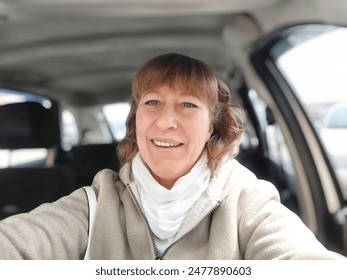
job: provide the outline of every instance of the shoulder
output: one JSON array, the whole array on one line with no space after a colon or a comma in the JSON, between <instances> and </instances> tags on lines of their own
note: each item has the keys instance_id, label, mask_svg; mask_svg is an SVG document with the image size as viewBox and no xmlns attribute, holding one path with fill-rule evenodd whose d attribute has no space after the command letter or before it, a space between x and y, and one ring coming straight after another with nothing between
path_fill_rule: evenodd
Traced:
<instances>
[{"instance_id":1,"label":"shoulder","mask_svg":"<svg viewBox=\"0 0 347 280\"><path fill-rule=\"evenodd\" d=\"M104 169L100 171L95 175L95 176L92 183L92 186L95 191L97 197L99 197L100 192L101 193L116 193L120 194L123 193L126 188L124 184L121 180L119 174L109 169Z\"/></svg>"},{"instance_id":2,"label":"shoulder","mask_svg":"<svg viewBox=\"0 0 347 280\"><path fill-rule=\"evenodd\" d=\"M278 201L280 200L278 191L274 185L268 181L257 178L255 174L236 160L231 160L224 165L219 172L218 176L224 178L225 185L223 191L225 197L232 197L238 200L241 205L244 205L254 200L257 204L262 200L266 201L270 200L274 200Z\"/></svg>"}]
</instances>

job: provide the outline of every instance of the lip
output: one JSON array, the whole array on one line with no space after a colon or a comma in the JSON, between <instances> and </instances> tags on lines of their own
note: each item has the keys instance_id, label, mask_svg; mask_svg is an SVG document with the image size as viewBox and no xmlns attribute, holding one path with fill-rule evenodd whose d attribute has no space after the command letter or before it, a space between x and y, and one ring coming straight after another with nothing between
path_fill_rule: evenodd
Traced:
<instances>
[{"instance_id":1,"label":"lip","mask_svg":"<svg viewBox=\"0 0 347 280\"><path fill-rule=\"evenodd\" d=\"M175 148L179 147L184 144L183 143L175 140L167 139L153 138L150 140L156 147L163 148Z\"/></svg>"}]
</instances>

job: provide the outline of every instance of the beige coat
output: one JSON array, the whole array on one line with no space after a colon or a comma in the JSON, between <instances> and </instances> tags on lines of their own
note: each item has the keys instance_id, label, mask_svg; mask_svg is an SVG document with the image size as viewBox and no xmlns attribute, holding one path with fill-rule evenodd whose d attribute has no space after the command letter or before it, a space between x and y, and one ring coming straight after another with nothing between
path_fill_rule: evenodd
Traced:
<instances>
[{"instance_id":1,"label":"beige coat","mask_svg":"<svg viewBox=\"0 0 347 280\"><path fill-rule=\"evenodd\" d=\"M145 218L137 201L137 191L130 174L130 164L125 165L121 170L119 175L109 170L103 170L96 175L93 186L98 198L97 208L90 249L91 259L154 259L159 257L165 259L334 259L342 256L326 250L306 227L297 216L280 204L278 193L274 186L265 181L259 180L248 170L235 160L231 160L222 165L216 173L207 189L189 212L177 234L175 242L160 257L156 252L154 237L149 229ZM88 236L88 205L86 195L83 189L78 189L70 195L50 204L45 204L28 213L11 217L0 222L0 259L82 259L86 249Z\"/></svg>"}]
</instances>

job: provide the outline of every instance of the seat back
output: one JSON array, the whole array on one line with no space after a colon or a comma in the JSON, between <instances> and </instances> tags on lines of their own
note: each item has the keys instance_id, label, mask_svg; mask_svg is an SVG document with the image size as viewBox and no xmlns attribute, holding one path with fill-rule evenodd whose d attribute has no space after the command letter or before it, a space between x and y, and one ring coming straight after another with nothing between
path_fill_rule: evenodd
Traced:
<instances>
[{"instance_id":1,"label":"seat back","mask_svg":"<svg viewBox=\"0 0 347 280\"><path fill-rule=\"evenodd\" d=\"M67 166L50 166L34 167L30 166L24 167L9 167L4 169L0 169L0 218L4 218L11 215L31 210L40 204L54 201L67 194L73 189L76 181L72 170ZM53 103L50 108L46 108L39 103L33 102L27 102L23 103L13 103L0 106L0 149L13 150L27 148L46 148L50 150L57 150L60 146L60 136L59 113L57 105Z\"/></svg>"},{"instance_id":2,"label":"seat back","mask_svg":"<svg viewBox=\"0 0 347 280\"><path fill-rule=\"evenodd\" d=\"M117 155L116 151L117 143L113 143L109 144L97 144L78 146L72 147L72 149L65 154L64 159L64 163L69 165L75 173L78 187L90 185L96 173L101 170L107 168L118 172L120 166Z\"/></svg>"},{"instance_id":3,"label":"seat back","mask_svg":"<svg viewBox=\"0 0 347 280\"><path fill-rule=\"evenodd\" d=\"M54 201L65 195L69 194L74 188L76 183L71 169L65 166L56 166L48 168L14 168L0 169L0 219L16 214L30 211L41 204Z\"/></svg>"}]
</instances>

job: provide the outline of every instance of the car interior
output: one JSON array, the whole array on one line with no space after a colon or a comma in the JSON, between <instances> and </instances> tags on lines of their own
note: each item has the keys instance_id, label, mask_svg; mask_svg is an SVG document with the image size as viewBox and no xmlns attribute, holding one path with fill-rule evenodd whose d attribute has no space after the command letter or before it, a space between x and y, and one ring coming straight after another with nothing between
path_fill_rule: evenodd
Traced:
<instances>
[{"instance_id":1,"label":"car interior","mask_svg":"<svg viewBox=\"0 0 347 280\"><path fill-rule=\"evenodd\" d=\"M125 121L131 95L131 81L140 66L157 55L172 52L184 54L205 61L230 88L233 102L244 109L247 119L247 129L244 133L237 160L249 168L260 178L271 181L278 189L283 203L298 215L326 246L347 255L347 217L345 209L347 198L341 183L334 174L334 165L330 163L324 148L316 134L299 99L289 97L290 85L273 67L274 56L285 49L319 33L317 27L329 25L330 30L346 24L347 4L337 0L330 1L316 0L211 1L197 0L175 1L155 1L137 0L133 1L61 0L0 0L0 220L15 214L30 211L42 203L54 201L80 187L90 185L98 171L108 168L117 172L120 167L116 152L117 146L125 134ZM272 47L292 33L292 38L273 51ZM303 30L305 39L296 36Z\"/></svg>"}]
</instances>

